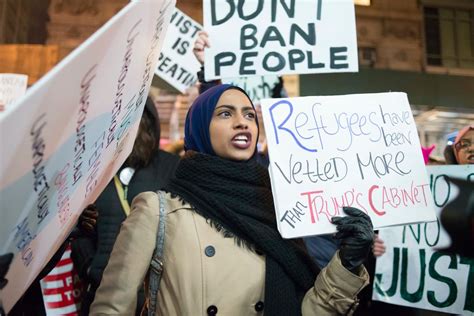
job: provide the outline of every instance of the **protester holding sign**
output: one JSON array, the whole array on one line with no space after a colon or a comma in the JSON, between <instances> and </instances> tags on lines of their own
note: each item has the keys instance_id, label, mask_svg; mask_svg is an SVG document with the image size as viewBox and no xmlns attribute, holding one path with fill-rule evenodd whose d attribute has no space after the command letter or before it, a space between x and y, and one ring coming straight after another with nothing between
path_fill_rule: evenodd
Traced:
<instances>
[{"instance_id":1,"label":"protester holding sign","mask_svg":"<svg viewBox=\"0 0 474 316\"><path fill-rule=\"evenodd\" d=\"M142 192L150 190L154 191L164 186L167 181L173 174L178 162L178 157L163 151L159 150L160 128L158 113L152 100L148 98L145 106L136 140L131 154L112 181L108 185L93 205L89 206L84 212L88 216L84 219L80 220L81 236L72 242L73 250L72 256L81 276L88 284L88 289L82 302L81 315L89 315L89 308L95 296L95 292L99 285L121 225L130 211L129 204L135 196ZM144 302L143 289L138 293L137 315L139 315ZM94 222L94 217L97 217L97 227ZM88 215L95 212L99 214L94 216Z\"/></svg>"},{"instance_id":2,"label":"protester holding sign","mask_svg":"<svg viewBox=\"0 0 474 316\"><path fill-rule=\"evenodd\" d=\"M324 315L351 314L357 305L356 295L368 282L367 272L361 264L369 252L373 242L372 225L368 216L355 208L346 208L347 217L332 219L339 231L336 236L341 239L341 247L329 265L320 271L313 265L300 240L283 240L277 230L268 171L255 161L259 127L253 105L243 90L232 85L219 85L208 90L197 98L191 107L186 118L185 139L186 154L178 166L175 179L171 180L165 192L146 192L134 199L131 213L122 227L92 307L91 315L110 314L129 314L133 311L136 298L136 290L149 272L149 308L152 315L156 306L158 315L246 315L264 311L265 315ZM154 266L149 271L151 260Z\"/></svg>"}]
</instances>

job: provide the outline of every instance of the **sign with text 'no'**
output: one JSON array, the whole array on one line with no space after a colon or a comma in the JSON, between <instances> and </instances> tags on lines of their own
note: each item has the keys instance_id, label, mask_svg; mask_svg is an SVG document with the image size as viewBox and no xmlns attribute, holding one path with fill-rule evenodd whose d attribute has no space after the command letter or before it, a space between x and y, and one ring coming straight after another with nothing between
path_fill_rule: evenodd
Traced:
<instances>
[{"instance_id":1,"label":"sign with text 'no'","mask_svg":"<svg viewBox=\"0 0 474 316\"><path fill-rule=\"evenodd\" d=\"M406 95L402 93L380 93L337 96L307 97L284 99L268 99L262 101L262 110L269 151L271 180L279 231L286 238L324 234L335 232L335 227L331 222L331 217L343 215L341 206L351 206L361 209L370 216L375 228L435 220L428 180L415 124Z\"/></svg>"},{"instance_id":2,"label":"sign with text 'no'","mask_svg":"<svg viewBox=\"0 0 474 316\"><path fill-rule=\"evenodd\" d=\"M244 76L342 72L358 72L357 46L354 7L353 0L285 0L281 1L251 0L242 1L234 0L204 0L204 29L208 32L211 45L205 52L205 76L208 81L212 79Z\"/></svg>"},{"instance_id":3,"label":"sign with text 'no'","mask_svg":"<svg viewBox=\"0 0 474 316\"><path fill-rule=\"evenodd\" d=\"M382 229L379 233L387 248L387 252L377 259L374 285L373 298L382 302L449 313L474 316L474 258L461 257L457 255L439 252L435 250L450 247L450 238L440 223L436 222L411 225ZM459 189L448 181L449 177L457 178L469 181L474 181L474 165L450 165L448 166L427 166L430 178L430 185L438 218L444 205L445 206L458 195Z\"/></svg>"},{"instance_id":4,"label":"sign with text 'no'","mask_svg":"<svg viewBox=\"0 0 474 316\"><path fill-rule=\"evenodd\" d=\"M131 151L168 23L176 0L138 0L130 3L85 42L32 87L14 108L8 109L0 119L2 158L0 169L0 198L1 202L0 241L0 253L14 253L15 257L7 275L9 283L1 292L1 298L7 311L14 305L69 234L83 208L95 200Z\"/></svg>"}]
</instances>

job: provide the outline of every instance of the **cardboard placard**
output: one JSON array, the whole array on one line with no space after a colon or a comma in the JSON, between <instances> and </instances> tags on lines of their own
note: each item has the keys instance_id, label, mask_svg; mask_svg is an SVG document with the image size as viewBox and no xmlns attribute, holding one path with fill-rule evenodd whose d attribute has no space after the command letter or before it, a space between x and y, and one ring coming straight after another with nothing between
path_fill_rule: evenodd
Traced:
<instances>
[{"instance_id":1,"label":"cardboard placard","mask_svg":"<svg viewBox=\"0 0 474 316\"><path fill-rule=\"evenodd\" d=\"M387 251L383 256L377 258L374 284L373 299L387 303L437 311L447 313L466 315L474 315L474 259L451 254L442 253L436 250L447 248L451 242L449 236L438 221L430 223L426 223L382 229L379 233L385 243ZM427 166L430 179L430 187L433 194L433 199L438 217L443 207L458 195L459 190L446 179L450 177L458 178L470 181L474 181L474 165L450 165L446 166Z\"/></svg>"},{"instance_id":2,"label":"cardboard placard","mask_svg":"<svg viewBox=\"0 0 474 316\"><path fill-rule=\"evenodd\" d=\"M28 76L21 74L10 74L2 73L0 76L0 115L4 111L6 107L11 107L15 102L19 98L25 94L27 88Z\"/></svg>"},{"instance_id":3,"label":"cardboard placard","mask_svg":"<svg viewBox=\"0 0 474 316\"><path fill-rule=\"evenodd\" d=\"M159 59L155 73L158 76L182 93L185 93L186 89L196 83L197 79L197 73L201 67L192 50L194 43L202 26L178 9L176 8L172 15L170 23Z\"/></svg>"},{"instance_id":4,"label":"cardboard placard","mask_svg":"<svg viewBox=\"0 0 474 316\"><path fill-rule=\"evenodd\" d=\"M379 93L336 96L306 97L282 99L268 99L262 101L262 112L269 151L271 180L279 230L284 238L290 238L331 233L335 232L335 225L331 224L331 217L344 215L341 206L353 206L362 210L370 216L375 228L411 223L436 220L420 145L415 124L406 94L402 93Z\"/></svg>"},{"instance_id":5,"label":"cardboard placard","mask_svg":"<svg viewBox=\"0 0 474 316\"><path fill-rule=\"evenodd\" d=\"M207 81L213 79L246 76L341 72L358 72L358 61L354 4L352 0L292 0L276 1L254 0L239 1L203 0L204 28L208 32L211 44L205 55L205 77Z\"/></svg>"}]
</instances>

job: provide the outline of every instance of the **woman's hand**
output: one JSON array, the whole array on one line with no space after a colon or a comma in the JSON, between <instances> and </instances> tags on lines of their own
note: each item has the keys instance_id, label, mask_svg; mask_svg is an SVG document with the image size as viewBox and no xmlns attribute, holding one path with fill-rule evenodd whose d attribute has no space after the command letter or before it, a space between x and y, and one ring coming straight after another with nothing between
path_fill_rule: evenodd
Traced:
<instances>
[{"instance_id":1,"label":"woman's hand","mask_svg":"<svg viewBox=\"0 0 474 316\"><path fill-rule=\"evenodd\" d=\"M197 59L200 63L202 65L204 65L204 51L205 47L210 48L210 43L208 35L205 31L200 31L196 40L194 44L193 52Z\"/></svg>"},{"instance_id":2,"label":"woman's hand","mask_svg":"<svg viewBox=\"0 0 474 316\"><path fill-rule=\"evenodd\" d=\"M343 211L349 216L343 217L332 217L332 223L336 225L338 231L335 235L335 239L340 239L340 244L339 255L342 263L345 268L354 273L356 273L366 259L372 248L374 241L374 236L372 223L370 217L359 209L351 207L343 207Z\"/></svg>"},{"instance_id":3,"label":"woman's hand","mask_svg":"<svg viewBox=\"0 0 474 316\"><path fill-rule=\"evenodd\" d=\"M383 255L386 251L386 246L385 248L384 241L380 238L379 238L378 234L375 234L375 237L372 252L375 257L378 257Z\"/></svg>"}]
</instances>

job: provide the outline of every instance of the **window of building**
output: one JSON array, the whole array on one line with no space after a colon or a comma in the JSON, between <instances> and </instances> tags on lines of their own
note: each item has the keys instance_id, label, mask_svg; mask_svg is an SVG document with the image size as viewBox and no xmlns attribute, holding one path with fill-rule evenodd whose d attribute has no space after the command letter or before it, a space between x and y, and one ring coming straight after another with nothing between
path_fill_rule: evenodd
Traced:
<instances>
[{"instance_id":1,"label":"window of building","mask_svg":"<svg viewBox=\"0 0 474 316\"><path fill-rule=\"evenodd\" d=\"M431 66L437 66L455 68L474 68L474 10L468 9L447 8L435 7L424 7L424 20L426 43L426 48L427 64Z\"/></svg>"}]
</instances>

